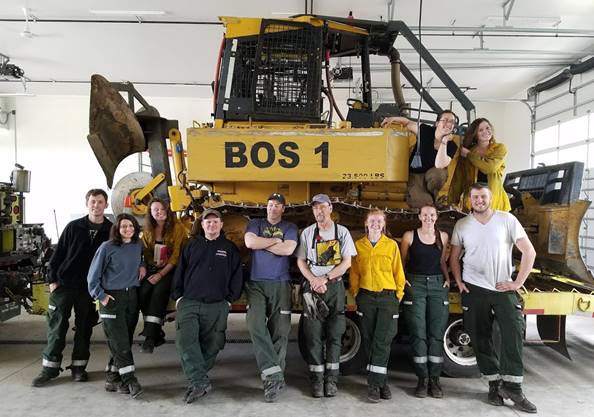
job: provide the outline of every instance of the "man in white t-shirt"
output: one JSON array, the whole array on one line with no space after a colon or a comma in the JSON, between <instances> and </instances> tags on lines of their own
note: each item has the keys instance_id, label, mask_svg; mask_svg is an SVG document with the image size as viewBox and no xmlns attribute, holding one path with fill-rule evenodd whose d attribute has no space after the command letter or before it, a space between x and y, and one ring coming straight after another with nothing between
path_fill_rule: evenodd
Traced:
<instances>
[{"instance_id":1,"label":"man in white t-shirt","mask_svg":"<svg viewBox=\"0 0 594 417\"><path fill-rule=\"evenodd\" d=\"M329 312L324 319L303 314L303 330L310 373L312 396L318 398L323 396L332 397L337 394L337 387L342 339L346 326L344 313L345 305L345 289L341 278L351 265L351 258L357 254L354 243L348 229L333 222L331 218L332 206L330 199L326 194L318 194L312 198L312 208L316 223L302 230L297 256L298 267L312 289L327 305Z\"/></svg>"},{"instance_id":2,"label":"man in white t-shirt","mask_svg":"<svg viewBox=\"0 0 594 417\"><path fill-rule=\"evenodd\" d=\"M490 209L491 192L485 184L477 183L470 187L470 198L472 213L457 222L452 235L451 244L450 266L462 296L462 302L464 325L470 335L480 371L489 382L488 402L493 405L501 406L505 397L511 399L519 410L536 414L536 406L527 400L522 390L523 372L522 349L525 326L521 306L518 301L515 291L523 285L533 266L536 254L532 245L519 221L509 213ZM493 320L498 322L501 333L501 351L499 355L495 350L492 341ZM511 277L513 271L512 251L514 244L522 254L518 274L514 281ZM463 250L463 272L461 273L460 256Z\"/></svg>"}]
</instances>

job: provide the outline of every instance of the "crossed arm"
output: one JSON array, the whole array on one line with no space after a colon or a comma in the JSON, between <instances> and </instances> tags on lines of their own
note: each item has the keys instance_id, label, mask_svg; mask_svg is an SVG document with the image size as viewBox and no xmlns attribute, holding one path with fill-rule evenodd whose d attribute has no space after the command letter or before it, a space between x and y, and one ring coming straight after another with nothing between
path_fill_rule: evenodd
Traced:
<instances>
[{"instance_id":1,"label":"crossed arm","mask_svg":"<svg viewBox=\"0 0 594 417\"><path fill-rule=\"evenodd\" d=\"M270 238L260 237L251 232L247 232L244 237L244 240L247 248L254 250L266 250L276 255L283 256L288 256L292 255L297 245L297 242L293 240L283 240L279 238Z\"/></svg>"}]
</instances>

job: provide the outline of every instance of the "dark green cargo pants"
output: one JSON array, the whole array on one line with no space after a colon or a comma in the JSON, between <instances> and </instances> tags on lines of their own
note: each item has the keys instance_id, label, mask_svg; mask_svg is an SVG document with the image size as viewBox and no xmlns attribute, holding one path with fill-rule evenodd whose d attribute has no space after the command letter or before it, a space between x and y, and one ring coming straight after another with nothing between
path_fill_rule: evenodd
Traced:
<instances>
[{"instance_id":1,"label":"dark green cargo pants","mask_svg":"<svg viewBox=\"0 0 594 417\"><path fill-rule=\"evenodd\" d=\"M413 360L417 377L440 376L443 365L443 338L449 315L448 288L443 288L443 275L423 275L407 274L407 279L411 285L407 288L403 302L406 321L409 329L411 345L413 350Z\"/></svg>"},{"instance_id":2,"label":"dark green cargo pants","mask_svg":"<svg viewBox=\"0 0 594 417\"><path fill-rule=\"evenodd\" d=\"M291 286L289 282L250 281L246 285L248 308L246 317L247 325L250 334L262 380L284 380L285 359L289 333L291 329Z\"/></svg>"},{"instance_id":3,"label":"dark green cargo pants","mask_svg":"<svg viewBox=\"0 0 594 417\"><path fill-rule=\"evenodd\" d=\"M170 273L164 276L154 285L145 278L141 283L139 291L139 306L143 315L144 327L142 334L146 337L156 339L160 339L161 335L161 329L167 306L169 301L173 272L172 270Z\"/></svg>"},{"instance_id":4,"label":"dark green cargo pants","mask_svg":"<svg viewBox=\"0 0 594 417\"><path fill-rule=\"evenodd\" d=\"M203 386L209 383L207 373L213 367L218 353L225 346L225 334L229 309L227 301L208 303L183 298L178 302L176 321L176 344L184 373L194 387Z\"/></svg>"},{"instance_id":5,"label":"dark green cargo pants","mask_svg":"<svg viewBox=\"0 0 594 417\"><path fill-rule=\"evenodd\" d=\"M333 282L328 284L326 293L320 295L329 308L329 316L324 320L315 320L308 317L304 314L303 327L307 357L310 372L318 375L325 372L326 376L338 376L339 372L340 357L342 342L342 336L346 329L346 322L344 313L345 305L345 291L343 281ZM325 349L325 359L324 356L324 347ZM323 342L325 338L325 347Z\"/></svg>"},{"instance_id":6,"label":"dark green cargo pants","mask_svg":"<svg viewBox=\"0 0 594 417\"><path fill-rule=\"evenodd\" d=\"M52 376L58 375L62 359L62 355L66 342L66 336L69 325L69 320L73 307L75 316L75 329L72 356L72 366L86 367L90 354L89 346L93 326L97 324L98 318L95 305L86 288L77 289L60 286L49 295L47 318L48 329L47 334L47 345L42 354L43 358L42 362L45 372Z\"/></svg>"},{"instance_id":7,"label":"dark green cargo pants","mask_svg":"<svg viewBox=\"0 0 594 417\"><path fill-rule=\"evenodd\" d=\"M356 298L357 306L357 315L360 317L364 351L368 360L368 385L382 387L386 382L387 373L392 341L397 334L399 311L399 303L395 291L372 292L361 288Z\"/></svg>"},{"instance_id":8,"label":"dark green cargo pants","mask_svg":"<svg viewBox=\"0 0 594 417\"><path fill-rule=\"evenodd\" d=\"M490 381L501 379L508 382L521 383L523 379L523 364L522 359L523 339L525 324L520 303L515 292L497 292L466 283L470 292L462 294L462 302L464 326L471 338L479 369L485 378ZM494 320L498 323L501 334L501 348L499 353L495 347L492 337Z\"/></svg>"},{"instance_id":9,"label":"dark green cargo pants","mask_svg":"<svg viewBox=\"0 0 594 417\"><path fill-rule=\"evenodd\" d=\"M103 326L111 356L106 369L108 374L117 370L124 384L128 384L135 379L135 370L134 361L131 349L133 336L138 320L138 306L137 287L130 287L132 288L121 290L106 290L105 293L111 295L114 299L109 301L106 306L100 305L99 316L103 322Z\"/></svg>"}]
</instances>

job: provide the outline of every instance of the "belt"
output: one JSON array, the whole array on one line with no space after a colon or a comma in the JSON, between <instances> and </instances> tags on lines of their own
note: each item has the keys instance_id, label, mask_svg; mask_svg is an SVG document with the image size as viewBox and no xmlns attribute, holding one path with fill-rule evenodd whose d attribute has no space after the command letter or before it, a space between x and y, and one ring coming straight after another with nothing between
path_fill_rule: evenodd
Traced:
<instances>
[{"instance_id":1,"label":"belt","mask_svg":"<svg viewBox=\"0 0 594 417\"><path fill-rule=\"evenodd\" d=\"M395 294L396 292L396 290L386 289L384 289L380 291L372 291L364 288L360 288L359 292L363 292L371 294Z\"/></svg>"}]
</instances>

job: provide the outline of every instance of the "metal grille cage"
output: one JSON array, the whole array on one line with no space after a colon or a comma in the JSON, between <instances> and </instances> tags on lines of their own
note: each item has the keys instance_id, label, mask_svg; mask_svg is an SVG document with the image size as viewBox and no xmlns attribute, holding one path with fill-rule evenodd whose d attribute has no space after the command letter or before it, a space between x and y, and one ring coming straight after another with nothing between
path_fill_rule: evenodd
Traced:
<instances>
[{"instance_id":1,"label":"metal grille cage","mask_svg":"<svg viewBox=\"0 0 594 417\"><path fill-rule=\"evenodd\" d=\"M234 75L231 92L231 96L237 98L251 98L253 81L256 65L256 52L258 45L257 37L253 39L238 39L238 44L235 56Z\"/></svg>"},{"instance_id":2,"label":"metal grille cage","mask_svg":"<svg viewBox=\"0 0 594 417\"><path fill-rule=\"evenodd\" d=\"M302 23L267 20L263 20L256 58L257 63L256 68L253 99L254 111L261 114L291 116L287 119L296 119L319 120L320 116L321 85L321 28Z\"/></svg>"}]
</instances>

